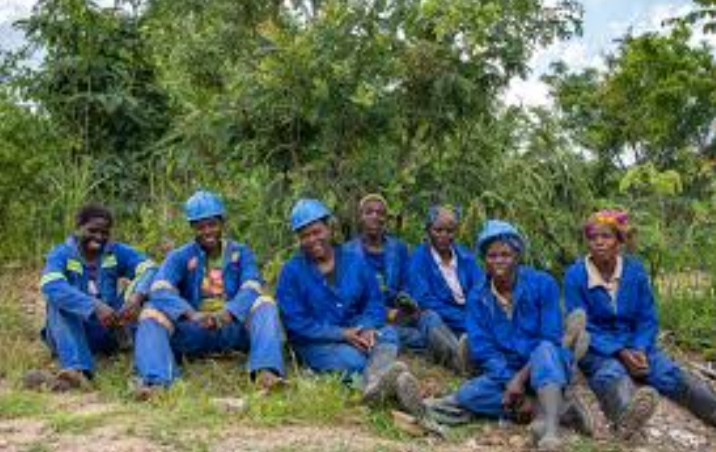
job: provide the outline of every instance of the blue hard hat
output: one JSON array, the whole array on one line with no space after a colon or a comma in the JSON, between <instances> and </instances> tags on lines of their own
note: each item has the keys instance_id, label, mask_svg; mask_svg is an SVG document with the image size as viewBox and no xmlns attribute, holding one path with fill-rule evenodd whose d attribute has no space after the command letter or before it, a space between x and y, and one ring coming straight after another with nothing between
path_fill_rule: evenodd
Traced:
<instances>
[{"instance_id":1,"label":"blue hard hat","mask_svg":"<svg viewBox=\"0 0 716 452\"><path fill-rule=\"evenodd\" d=\"M304 198L297 201L291 212L291 229L295 232L304 227L316 221L325 219L331 216L330 210L321 202L315 199L308 199Z\"/></svg>"},{"instance_id":2,"label":"blue hard hat","mask_svg":"<svg viewBox=\"0 0 716 452\"><path fill-rule=\"evenodd\" d=\"M525 239L513 225L507 222L500 220L487 220L477 238L477 249L482 256L485 255L490 244L497 240L505 242L515 250L519 254L523 253L525 246Z\"/></svg>"},{"instance_id":3,"label":"blue hard hat","mask_svg":"<svg viewBox=\"0 0 716 452\"><path fill-rule=\"evenodd\" d=\"M192 195L186 202L184 207L186 219L190 222L193 222L208 218L219 217L224 218L226 214L224 203L218 195L207 191L199 190Z\"/></svg>"}]
</instances>

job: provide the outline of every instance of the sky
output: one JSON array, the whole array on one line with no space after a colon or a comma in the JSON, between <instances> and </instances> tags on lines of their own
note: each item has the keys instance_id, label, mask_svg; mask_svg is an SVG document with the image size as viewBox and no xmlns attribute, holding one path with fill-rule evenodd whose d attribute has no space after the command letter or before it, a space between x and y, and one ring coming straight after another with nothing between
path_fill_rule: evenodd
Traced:
<instances>
[{"instance_id":1,"label":"sky","mask_svg":"<svg viewBox=\"0 0 716 452\"><path fill-rule=\"evenodd\" d=\"M573 69L603 66L603 56L616 48L615 41L622 37L631 29L633 34L637 35L644 32L664 30L662 24L665 19L682 15L695 8L690 0L581 0L584 7L584 35L537 50L530 61L531 73L527 79L513 79L504 97L507 103L514 105L534 106L539 105L549 106L551 102L546 87L539 79L549 67L551 63L562 59ZM12 28L11 23L29 15L36 0L0 0L0 48L10 48L15 47L24 40L22 34ZM694 43L705 39L716 53L716 35L696 34L693 39ZM96 3L108 5L112 4L113 0L100 0ZM544 0L546 4L555 3L555 0Z\"/></svg>"}]
</instances>

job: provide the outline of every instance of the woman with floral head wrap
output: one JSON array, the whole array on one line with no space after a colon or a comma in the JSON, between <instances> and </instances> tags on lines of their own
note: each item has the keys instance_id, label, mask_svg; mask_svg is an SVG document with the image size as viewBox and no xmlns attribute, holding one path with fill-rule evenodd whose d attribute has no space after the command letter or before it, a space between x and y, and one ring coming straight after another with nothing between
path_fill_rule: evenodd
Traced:
<instances>
[{"instance_id":1,"label":"woman with floral head wrap","mask_svg":"<svg viewBox=\"0 0 716 452\"><path fill-rule=\"evenodd\" d=\"M654 297L646 271L637 259L622 252L623 246L629 235L630 227L628 214L621 210L601 210L590 216L584 227L588 253L586 257L578 259L567 271L565 278L565 302L568 311L583 309L587 315L587 328L591 336L591 345L580 365L605 414L610 421L616 434L623 439L629 439L646 424L655 411L659 392L684 406L708 424L716 426L716 394L702 381L684 371L657 347L658 321ZM634 381L644 385L637 388Z\"/></svg>"},{"instance_id":2,"label":"woman with floral head wrap","mask_svg":"<svg viewBox=\"0 0 716 452\"><path fill-rule=\"evenodd\" d=\"M486 278L474 287L468 296L466 326L472 358L483 373L461 385L454 397L455 403L463 409L478 416L529 420L531 416L529 392L537 394L540 417L532 424L539 451L558 451L562 445L559 429L560 421L586 434L593 432L593 421L584 405L570 392L565 399L564 392L572 378L573 351L563 345L563 330L559 288L552 275L520 263L525 247L525 240L515 227L505 221L489 220L478 235L477 248L485 263ZM585 329L582 321L581 332Z\"/></svg>"}]
</instances>

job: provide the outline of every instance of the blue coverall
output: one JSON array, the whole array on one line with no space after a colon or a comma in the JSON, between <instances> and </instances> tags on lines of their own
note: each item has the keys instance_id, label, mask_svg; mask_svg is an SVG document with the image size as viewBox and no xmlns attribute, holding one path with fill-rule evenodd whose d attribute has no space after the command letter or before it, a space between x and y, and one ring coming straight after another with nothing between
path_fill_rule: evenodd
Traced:
<instances>
[{"instance_id":1,"label":"blue coverall","mask_svg":"<svg viewBox=\"0 0 716 452\"><path fill-rule=\"evenodd\" d=\"M649 363L649 372L643 381L672 399L677 397L682 386L682 370L657 347L658 321L654 298L647 273L639 261L632 256L623 256L623 267L615 302L603 286L588 287L588 279L585 258L579 259L567 271L565 277L565 301L568 312L581 307L587 315L587 330L591 336L590 348L579 364L588 380L590 387L596 392L602 391L616 380L628 375L627 371L616 356L619 351L626 348L643 351L646 355Z\"/></svg>"},{"instance_id":2,"label":"blue coverall","mask_svg":"<svg viewBox=\"0 0 716 452\"><path fill-rule=\"evenodd\" d=\"M536 391L547 384L564 386L568 383L572 360L572 353L561 346L563 330L559 288L553 277L546 273L527 266L519 266L512 294L512 316L508 316L493 294L489 278L474 288L469 295L466 325L472 359L484 373L464 383L457 392L458 403L467 410L482 416L496 418L510 416L502 408L502 397L507 384L525 365L530 364L530 388Z\"/></svg>"},{"instance_id":3,"label":"blue coverall","mask_svg":"<svg viewBox=\"0 0 716 452\"><path fill-rule=\"evenodd\" d=\"M363 256L378 278L387 308L392 309L396 308L396 298L403 291L407 292L407 286L409 266L409 253L407 245L399 239L387 234L384 238L382 252L374 253L366 250L360 237L355 238L344 245L345 249ZM407 324L393 324L399 336L401 346L417 351L421 351L427 348L430 330L443 324L442 320L435 312L428 310L422 310L417 319Z\"/></svg>"},{"instance_id":4,"label":"blue coverall","mask_svg":"<svg viewBox=\"0 0 716 452\"><path fill-rule=\"evenodd\" d=\"M71 235L64 243L52 249L47 257L40 284L42 293L47 303L46 309L47 319L42 335L49 347L58 358L62 369L72 369L92 373L95 367L93 353L112 353L119 349L115 333L101 324L95 313L95 300L100 300L116 310L121 308L124 301L118 285L120 278L132 280L129 291L147 294L156 267L146 256L125 244L110 241L103 247L92 279L92 269L81 255L77 238ZM98 293L93 296L89 291L93 279Z\"/></svg>"},{"instance_id":5,"label":"blue coverall","mask_svg":"<svg viewBox=\"0 0 716 452\"><path fill-rule=\"evenodd\" d=\"M135 342L135 363L137 371L145 384L169 386L179 375L175 355L200 356L205 354L235 350L249 351L248 369L252 374L259 370L271 370L281 375L285 372L282 351L282 332L276 305L272 299L262 295L261 289L263 282L253 253L247 246L233 241L223 241L223 275L225 303L224 309L232 314L234 321L217 329L202 328L198 323L188 320L186 316L193 311L201 311L203 302L201 288L205 273L207 257L199 244L194 241L171 252L161 266L155 277L151 287L150 298L141 314Z\"/></svg>"},{"instance_id":6,"label":"blue coverall","mask_svg":"<svg viewBox=\"0 0 716 452\"><path fill-rule=\"evenodd\" d=\"M408 291L412 298L425 310L430 310L438 314L442 321L452 329L457 337L465 332L465 324L466 310L465 305L456 302L450 289L433 257L428 243L423 243L414 250L410 260L409 270ZM483 279L483 274L476 262L474 256L465 248L456 244L453 249L456 257L458 278L466 300L471 289Z\"/></svg>"},{"instance_id":7,"label":"blue coverall","mask_svg":"<svg viewBox=\"0 0 716 452\"><path fill-rule=\"evenodd\" d=\"M363 373L370 356L346 341L343 336L343 329L351 327L377 330L377 343L375 348L389 349L397 355L398 343L397 334L393 328L385 326L386 312L379 286L374 273L359 254L346 250L341 246L334 246L335 264L333 281L329 281L302 251L297 252L283 267L278 281L277 296L289 341L301 360L316 372L338 371L347 375Z\"/></svg>"}]
</instances>

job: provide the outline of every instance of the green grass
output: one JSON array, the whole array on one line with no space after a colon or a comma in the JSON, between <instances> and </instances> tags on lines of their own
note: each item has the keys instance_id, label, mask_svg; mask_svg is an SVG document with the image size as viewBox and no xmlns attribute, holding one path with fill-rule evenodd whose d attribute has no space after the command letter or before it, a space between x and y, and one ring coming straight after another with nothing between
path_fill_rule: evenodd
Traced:
<instances>
[{"instance_id":1,"label":"green grass","mask_svg":"<svg viewBox=\"0 0 716 452\"><path fill-rule=\"evenodd\" d=\"M682 297L663 300L659 303L659 310L660 326L662 331L667 331L673 334L674 343L681 348L703 354L706 359L716 359L716 324L714 320L716 316L716 299L684 296Z\"/></svg>"},{"instance_id":2,"label":"green grass","mask_svg":"<svg viewBox=\"0 0 716 452\"><path fill-rule=\"evenodd\" d=\"M41 415L46 411L50 403L46 394L23 391L11 391L6 393L0 394L0 419L23 417L33 417Z\"/></svg>"}]
</instances>

